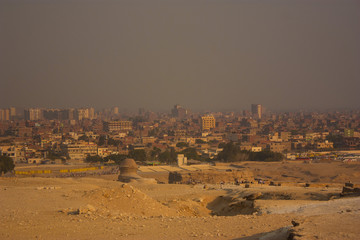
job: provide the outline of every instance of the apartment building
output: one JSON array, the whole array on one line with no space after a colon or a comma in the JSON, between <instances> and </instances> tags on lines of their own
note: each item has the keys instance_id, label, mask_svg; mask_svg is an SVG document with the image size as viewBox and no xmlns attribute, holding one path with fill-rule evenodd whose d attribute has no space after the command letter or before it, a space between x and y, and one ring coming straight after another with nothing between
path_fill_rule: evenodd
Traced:
<instances>
[{"instance_id":1,"label":"apartment building","mask_svg":"<svg viewBox=\"0 0 360 240\"><path fill-rule=\"evenodd\" d=\"M253 116L254 117L260 119L262 118L262 105L258 104L252 104L251 107L251 112Z\"/></svg>"},{"instance_id":2,"label":"apartment building","mask_svg":"<svg viewBox=\"0 0 360 240\"><path fill-rule=\"evenodd\" d=\"M10 119L10 109L0 109L0 121L9 121Z\"/></svg>"},{"instance_id":3,"label":"apartment building","mask_svg":"<svg viewBox=\"0 0 360 240\"><path fill-rule=\"evenodd\" d=\"M104 126L104 130L107 131L111 132L118 131L127 131L132 130L132 122L130 121L108 121L110 122L105 122Z\"/></svg>"},{"instance_id":4,"label":"apartment building","mask_svg":"<svg viewBox=\"0 0 360 240\"><path fill-rule=\"evenodd\" d=\"M43 113L42 109L38 108L32 108L24 110L24 116L25 120L29 120L31 121L42 120L43 118Z\"/></svg>"},{"instance_id":5,"label":"apartment building","mask_svg":"<svg viewBox=\"0 0 360 240\"><path fill-rule=\"evenodd\" d=\"M82 109L77 109L78 119L80 121L84 119L95 119L95 112L94 108L80 108Z\"/></svg>"},{"instance_id":6,"label":"apartment building","mask_svg":"<svg viewBox=\"0 0 360 240\"><path fill-rule=\"evenodd\" d=\"M82 143L70 144L67 145L66 148L68 154L71 160L81 162L85 160L85 159L88 155L93 156L97 155L98 153L97 145L95 143L89 142L91 143L83 142Z\"/></svg>"},{"instance_id":7,"label":"apartment building","mask_svg":"<svg viewBox=\"0 0 360 240\"><path fill-rule=\"evenodd\" d=\"M215 128L215 123L216 125L215 119L213 115L206 115L201 117L201 127L203 131L210 130L214 128Z\"/></svg>"}]
</instances>

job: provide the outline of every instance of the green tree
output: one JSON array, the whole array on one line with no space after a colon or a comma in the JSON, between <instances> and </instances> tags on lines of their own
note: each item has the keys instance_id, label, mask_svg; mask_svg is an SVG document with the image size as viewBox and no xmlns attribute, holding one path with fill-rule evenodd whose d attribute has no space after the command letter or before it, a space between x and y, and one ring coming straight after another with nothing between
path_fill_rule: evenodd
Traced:
<instances>
[{"instance_id":1,"label":"green tree","mask_svg":"<svg viewBox=\"0 0 360 240\"><path fill-rule=\"evenodd\" d=\"M102 146L106 144L106 136L104 135L100 135L98 142L98 146Z\"/></svg>"},{"instance_id":2,"label":"green tree","mask_svg":"<svg viewBox=\"0 0 360 240\"><path fill-rule=\"evenodd\" d=\"M276 161L280 161L284 158L283 154L269 151L267 150L259 152L252 152L248 151L240 150L239 146L235 145L231 142L224 146L223 151L219 153L217 159L220 161L228 162L245 161L263 161L267 162Z\"/></svg>"},{"instance_id":3,"label":"green tree","mask_svg":"<svg viewBox=\"0 0 360 240\"><path fill-rule=\"evenodd\" d=\"M50 149L51 150L48 150L47 154L47 158L53 160L57 159L62 158L62 155L58 153L57 154L54 150Z\"/></svg>"},{"instance_id":4,"label":"green tree","mask_svg":"<svg viewBox=\"0 0 360 240\"><path fill-rule=\"evenodd\" d=\"M78 140L89 141L89 137L85 135L83 135L79 137Z\"/></svg>"},{"instance_id":5,"label":"green tree","mask_svg":"<svg viewBox=\"0 0 360 240\"><path fill-rule=\"evenodd\" d=\"M4 174L8 172L13 170L15 166L13 161L12 158L11 158L7 156L0 156L0 174L1 176L3 172Z\"/></svg>"},{"instance_id":6,"label":"green tree","mask_svg":"<svg viewBox=\"0 0 360 240\"><path fill-rule=\"evenodd\" d=\"M98 155L92 156L88 155L85 160L85 162L91 163L104 162L104 159L102 158Z\"/></svg>"},{"instance_id":7,"label":"green tree","mask_svg":"<svg viewBox=\"0 0 360 240\"><path fill-rule=\"evenodd\" d=\"M173 163L177 161L177 154L174 149L175 148L171 148L170 151L168 149L165 151L159 154L159 161L165 163L169 164Z\"/></svg>"},{"instance_id":8,"label":"green tree","mask_svg":"<svg viewBox=\"0 0 360 240\"><path fill-rule=\"evenodd\" d=\"M109 138L108 141L108 145L117 146L122 145L122 141L113 139L114 138Z\"/></svg>"},{"instance_id":9,"label":"green tree","mask_svg":"<svg viewBox=\"0 0 360 240\"><path fill-rule=\"evenodd\" d=\"M168 163L170 164L173 163L177 162L177 153L176 153L174 148L171 148L170 151L170 158Z\"/></svg>"},{"instance_id":10,"label":"green tree","mask_svg":"<svg viewBox=\"0 0 360 240\"><path fill-rule=\"evenodd\" d=\"M167 162L170 157L170 152L167 150L163 151L165 152L160 153L158 157L159 161L163 163L167 163Z\"/></svg>"},{"instance_id":11,"label":"green tree","mask_svg":"<svg viewBox=\"0 0 360 240\"><path fill-rule=\"evenodd\" d=\"M243 155L243 152L242 154L239 147L232 143L234 142L229 142L223 147L223 151L219 153L217 158L221 161L228 162L238 161L237 157L239 157L236 155Z\"/></svg>"},{"instance_id":12,"label":"green tree","mask_svg":"<svg viewBox=\"0 0 360 240\"><path fill-rule=\"evenodd\" d=\"M278 161L282 161L284 157L283 154L266 150L265 151L257 152L249 152L249 160L252 161L260 161L269 162Z\"/></svg>"},{"instance_id":13,"label":"green tree","mask_svg":"<svg viewBox=\"0 0 360 240\"><path fill-rule=\"evenodd\" d=\"M201 139L196 139L195 142L197 144L202 144L207 143Z\"/></svg>"},{"instance_id":14,"label":"green tree","mask_svg":"<svg viewBox=\"0 0 360 240\"><path fill-rule=\"evenodd\" d=\"M119 154L112 154L104 158L104 161L107 162L111 160L115 162L116 164L120 164L121 162L122 161L128 157L127 155Z\"/></svg>"},{"instance_id":15,"label":"green tree","mask_svg":"<svg viewBox=\"0 0 360 240\"><path fill-rule=\"evenodd\" d=\"M160 152L161 154L161 149L157 148L158 147L153 147L153 148L150 153L150 157L152 161L157 160L159 156Z\"/></svg>"},{"instance_id":16,"label":"green tree","mask_svg":"<svg viewBox=\"0 0 360 240\"><path fill-rule=\"evenodd\" d=\"M184 142L178 142L176 145L176 147L187 147L190 145L188 143Z\"/></svg>"},{"instance_id":17,"label":"green tree","mask_svg":"<svg viewBox=\"0 0 360 240\"><path fill-rule=\"evenodd\" d=\"M135 149L130 151L128 156L131 158L132 158L136 161L145 162L147 159L146 153L144 149Z\"/></svg>"},{"instance_id":18,"label":"green tree","mask_svg":"<svg viewBox=\"0 0 360 240\"><path fill-rule=\"evenodd\" d=\"M187 148L182 151L180 152L183 154L189 159L200 160L201 158L201 156L197 154L197 152L195 148Z\"/></svg>"}]
</instances>

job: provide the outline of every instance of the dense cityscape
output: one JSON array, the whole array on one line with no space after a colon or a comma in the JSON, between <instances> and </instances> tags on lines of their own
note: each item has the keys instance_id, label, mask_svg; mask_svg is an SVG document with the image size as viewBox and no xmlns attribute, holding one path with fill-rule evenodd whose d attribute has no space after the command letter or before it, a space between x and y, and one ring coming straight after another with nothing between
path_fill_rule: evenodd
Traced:
<instances>
[{"instance_id":1,"label":"dense cityscape","mask_svg":"<svg viewBox=\"0 0 360 240\"><path fill-rule=\"evenodd\" d=\"M13 107L0 110L0 154L11 157L16 164L52 164L56 163L81 164L86 162L97 163L114 163L129 157L133 158L140 164L176 164L181 158L185 158L191 164L218 161L231 162L251 160L262 161L297 160L308 161L312 160L325 161L356 161L360 159L356 150L360 150L360 111L308 112L285 112L277 113L266 110L259 104L252 104L249 109L241 112L215 112L197 113L176 104L168 113L155 113L142 108L136 113L120 113L118 107L97 111L93 108L69 109L55 109L35 108L25 109L23 115Z\"/></svg>"},{"instance_id":2,"label":"dense cityscape","mask_svg":"<svg viewBox=\"0 0 360 240\"><path fill-rule=\"evenodd\" d=\"M360 240L360 0L160 0L0 0L0 240L34 239L97 240L189 240Z\"/></svg>"}]
</instances>

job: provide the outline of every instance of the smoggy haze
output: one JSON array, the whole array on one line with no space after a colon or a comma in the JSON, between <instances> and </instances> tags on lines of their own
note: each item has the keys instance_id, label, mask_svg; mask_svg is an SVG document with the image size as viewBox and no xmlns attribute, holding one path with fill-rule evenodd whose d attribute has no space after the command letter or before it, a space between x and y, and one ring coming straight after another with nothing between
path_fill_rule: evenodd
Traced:
<instances>
[{"instance_id":1,"label":"smoggy haze","mask_svg":"<svg viewBox=\"0 0 360 240\"><path fill-rule=\"evenodd\" d=\"M280 0L207 0L196 0L84 1L25 1L0 1L0 107L70 107L93 106L97 108L117 106L129 109L143 107L155 110L170 109L175 102L195 110L206 109L210 110L239 109L249 108L250 103L260 103L273 110L295 109L360 108L360 1L342 0L302 0L298 1Z\"/></svg>"}]
</instances>

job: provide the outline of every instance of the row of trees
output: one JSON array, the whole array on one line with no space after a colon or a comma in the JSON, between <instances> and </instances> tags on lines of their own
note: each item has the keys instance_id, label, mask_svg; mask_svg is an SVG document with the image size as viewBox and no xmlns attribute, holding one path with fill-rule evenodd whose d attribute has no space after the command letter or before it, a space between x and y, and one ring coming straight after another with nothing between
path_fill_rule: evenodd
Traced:
<instances>
[{"instance_id":1,"label":"row of trees","mask_svg":"<svg viewBox=\"0 0 360 240\"><path fill-rule=\"evenodd\" d=\"M266 162L277 161L282 161L284 158L283 154L275 152L272 152L267 150L259 152L254 152L243 150L240 149L240 146L233 144L235 143L229 142L224 146L223 151L218 154L217 159L219 161L228 162L249 161L262 161Z\"/></svg>"},{"instance_id":2,"label":"row of trees","mask_svg":"<svg viewBox=\"0 0 360 240\"><path fill-rule=\"evenodd\" d=\"M151 151L146 151L143 149L139 149L131 150L128 155L111 155L102 159L100 156L88 156L86 159L87 162L107 162L111 160L116 163L120 163L123 159L128 158L132 158L136 161L140 162L153 161L157 161L168 164L176 163L177 159L177 154L183 154L189 159L209 161L211 159L205 159L200 156L197 152L195 148L188 147L183 150L177 153L173 147L162 152L159 148L154 147ZM280 153L268 151L254 152L241 150L239 146L231 142L223 145L223 151L219 153L215 160L226 162L251 161L262 161L267 162L276 161L280 161L284 159L284 156Z\"/></svg>"},{"instance_id":3,"label":"row of trees","mask_svg":"<svg viewBox=\"0 0 360 240\"><path fill-rule=\"evenodd\" d=\"M201 156L197 154L196 149L192 148L187 148L177 153L173 147L162 152L161 149L155 147L150 151L146 151L143 149L136 149L129 151L129 155L113 154L108 156L102 159L99 155L93 156L87 156L85 161L90 163L101 162L108 162L111 160L116 163L120 163L123 159L128 158L132 158L136 161L142 162L153 161L158 161L162 163L170 164L172 163L176 163L177 159L177 154L183 154L189 159L201 160Z\"/></svg>"}]
</instances>

